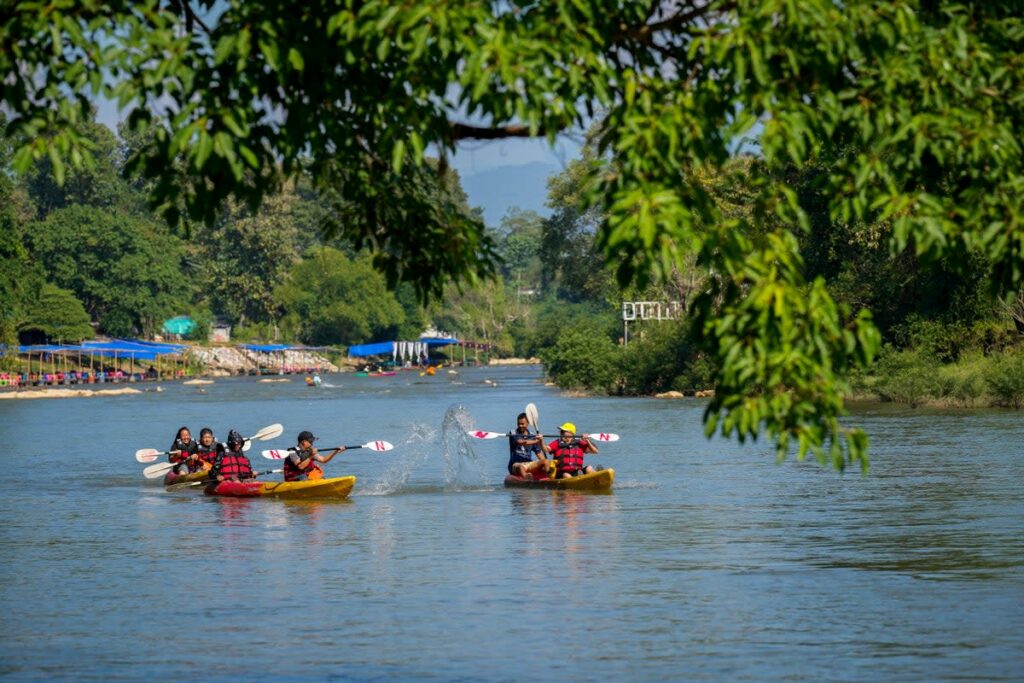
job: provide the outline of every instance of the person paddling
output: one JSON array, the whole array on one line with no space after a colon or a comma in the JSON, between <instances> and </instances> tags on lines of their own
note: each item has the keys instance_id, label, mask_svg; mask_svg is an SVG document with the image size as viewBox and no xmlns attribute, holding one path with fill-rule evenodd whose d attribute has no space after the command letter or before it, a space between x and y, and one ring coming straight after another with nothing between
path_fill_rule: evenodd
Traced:
<instances>
[{"instance_id":1,"label":"person paddling","mask_svg":"<svg viewBox=\"0 0 1024 683\"><path fill-rule=\"evenodd\" d=\"M509 435L510 458L508 465L508 473L524 479L541 479L546 478L548 463L546 456L549 452L541 434L531 435L529 431L529 423L526 413L520 413L517 417L517 430ZM532 458L534 453L538 458L535 462Z\"/></svg>"},{"instance_id":2,"label":"person paddling","mask_svg":"<svg viewBox=\"0 0 1024 683\"><path fill-rule=\"evenodd\" d=\"M345 447L338 447L326 456L321 455L313 445L317 438L310 431L302 431L297 437L298 445L283 462L284 476L285 481L301 481L321 479L324 475L317 463L327 463L337 454L346 450Z\"/></svg>"},{"instance_id":3,"label":"person paddling","mask_svg":"<svg viewBox=\"0 0 1024 683\"><path fill-rule=\"evenodd\" d=\"M566 478L583 474L589 474L595 471L593 467L583 465L585 453L598 453L597 447L586 437L576 437L576 428L573 423L567 422L560 426L560 437L548 445L548 450L556 462L558 478Z\"/></svg>"},{"instance_id":4,"label":"person paddling","mask_svg":"<svg viewBox=\"0 0 1024 683\"><path fill-rule=\"evenodd\" d=\"M176 474L180 472L183 467L187 467L189 472L194 472L198 469L199 465L193 454L196 453L198 444L192 439L190 431L187 427L183 426L177 431L173 444L168 451L169 455L168 458L171 463L177 464L173 470Z\"/></svg>"},{"instance_id":5,"label":"person paddling","mask_svg":"<svg viewBox=\"0 0 1024 683\"><path fill-rule=\"evenodd\" d=\"M250 460L243 454L244 438L236 430L230 430L226 445L226 449L216 456L210 474L210 478L219 482L226 481L244 481L254 479L257 475L253 472Z\"/></svg>"},{"instance_id":6,"label":"person paddling","mask_svg":"<svg viewBox=\"0 0 1024 683\"><path fill-rule=\"evenodd\" d=\"M200 433L199 443L194 457L200 462L200 466L204 469L210 469L214 463L218 455L224 452L225 448L223 444L216 442L212 430L205 426Z\"/></svg>"}]
</instances>

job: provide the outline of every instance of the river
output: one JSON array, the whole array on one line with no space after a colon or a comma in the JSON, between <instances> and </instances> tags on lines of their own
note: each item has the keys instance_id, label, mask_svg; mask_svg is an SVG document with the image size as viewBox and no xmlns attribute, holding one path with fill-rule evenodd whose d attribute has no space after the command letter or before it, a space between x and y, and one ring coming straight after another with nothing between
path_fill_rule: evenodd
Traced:
<instances>
[{"instance_id":1,"label":"river","mask_svg":"<svg viewBox=\"0 0 1024 683\"><path fill-rule=\"evenodd\" d=\"M910 681L1024 679L1024 424L1020 412L907 410L875 405L857 407L849 419L872 435L872 471L840 474L811 462L776 464L771 446L704 438L700 421L704 401L567 397L542 383L537 367L471 369L430 378L412 372L379 379L329 374L323 387L227 378L201 389L174 384L135 396L0 402L4 466L0 479L0 676L12 680L481 680ZM280 421L286 434L249 452L263 466L258 449L293 445L296 433L309 428L326 445L384 439L397 445L389 454L358 449L326 465L327 474L359 477L351 499L339 502L212 499L193 492L169 493L143 479L133 456L138 448L168 448L178 426L212 426L222 440L231 427L248 434ZM528 401L536 404L546 431L570 419L586 431L610 431L623 435L587 461L616 468L616 486L606 495L503 489L507 442L461 440L458 425L505 432Z\"/></svg>"}]
</instances>

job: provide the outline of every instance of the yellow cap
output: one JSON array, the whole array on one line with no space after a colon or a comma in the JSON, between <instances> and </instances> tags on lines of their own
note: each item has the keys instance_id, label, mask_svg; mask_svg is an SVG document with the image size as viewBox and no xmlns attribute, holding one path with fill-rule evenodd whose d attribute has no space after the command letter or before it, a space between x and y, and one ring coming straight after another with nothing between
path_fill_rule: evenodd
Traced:
<instances>
[{"instance_id":1,"label":"yellow cap","mask_svg":"<svg viewBox=\"0 0 1024 683\"><path fill-rule=\"evenodd\" d=\"M559 427L560 431L566 431L575 434L576 432L576 428L575 423L567 422Z\"/></svg>"}]
</instances>

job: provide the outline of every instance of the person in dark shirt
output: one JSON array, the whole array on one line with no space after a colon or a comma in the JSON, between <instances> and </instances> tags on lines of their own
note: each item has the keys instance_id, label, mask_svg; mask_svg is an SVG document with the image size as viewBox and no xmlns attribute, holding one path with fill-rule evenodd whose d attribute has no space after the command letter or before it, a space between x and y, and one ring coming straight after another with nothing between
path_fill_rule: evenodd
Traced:
<instances>
[{"instance_id":1,"label":"person in dark shirt","mask_svg":"<svg viewBox=\"0 0 1024 683\"><path fill-rule=\"evenodd\" d=\"M541 434L531 435L529 429L528 419L525 413L520 413L517 418L517 426L516 431L509 434L510 457L508 465L508 473L524 479L546 479L548 447L545 445ZM534 454L539 459L533 460Z\"/></svg>"}]
</instances>

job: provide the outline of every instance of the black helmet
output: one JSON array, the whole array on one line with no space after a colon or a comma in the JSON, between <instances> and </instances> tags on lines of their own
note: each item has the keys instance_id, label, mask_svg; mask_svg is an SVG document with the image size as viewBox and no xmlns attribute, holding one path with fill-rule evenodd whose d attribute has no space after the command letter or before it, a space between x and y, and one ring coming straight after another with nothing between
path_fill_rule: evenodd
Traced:
<instances>
[{"instance_id":1,"label":"black helmet","mask_svg":"<svg viewBox=\"0 0 1024 683\"><path fill-rule=\"evenodd\" d=\"M208 427L203 427L200 432L200 438L208 434L212 436L213 436L213 430Z\"/></svg>"},{"instance_id":2,"label":"black helmet","mask_svg":"<svg viewBox=\"0 0 1024 683\"><path fill-rule=\"evenodd\" d=\"M235 430L230 430L226 442L229 449L234 450L240 450L244 444L245 439Z\"/></svg>"}]
</instances>

